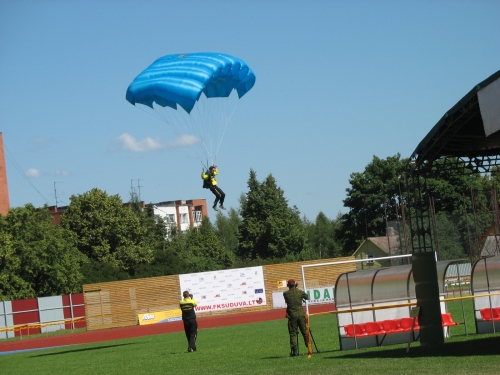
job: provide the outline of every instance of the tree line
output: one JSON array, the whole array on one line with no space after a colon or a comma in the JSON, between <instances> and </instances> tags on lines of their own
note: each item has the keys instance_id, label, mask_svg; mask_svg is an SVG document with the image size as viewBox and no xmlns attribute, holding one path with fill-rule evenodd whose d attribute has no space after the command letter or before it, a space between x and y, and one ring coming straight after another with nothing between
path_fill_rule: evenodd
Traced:
<instances>
[{"instance_id":1,"label":"tree line","mask_svg":"<svg viewBox=\"0 0 500 375\"><path fill-rule=\"evenodd\" d=\"M152 204L143 209L135 193L131 192L128 206L124 205L121 198L96 188L82 194L71 196L70 203L62 215L60 225L52 225L52 219L47 206L36 208L31 204L10 209L6 216L0 216L0 301L81 292L83 284L214 270L344 256L350 256L366 237L386 235L387 220L402 220L401 202L406 200L403 176L408 160L397 155L383 159L374 156L363 172L351 174L343 203L348 212L331 219L320 212L313 222L302 216L296 206L290 207L284 193L271 174L262 181L258 181L256 172L251 169L247 185L249 190L239 197L240 208L229 208L227 215L218 212L213 223L205 217L199 227L180 234L175 226L170 227L161 217L155 216ZM436 200L441 259L464 258L468 250L464 212L473 205L486 210L496 196L494 192L500 182L500 175L494 173L484 176L471 174L446 180L428 180L429 192L440 199ZM490 218L481 222L482 230L492 223ZM471 200L470 190L476 192L475 201Z\"/></svg>"}]
</instances>

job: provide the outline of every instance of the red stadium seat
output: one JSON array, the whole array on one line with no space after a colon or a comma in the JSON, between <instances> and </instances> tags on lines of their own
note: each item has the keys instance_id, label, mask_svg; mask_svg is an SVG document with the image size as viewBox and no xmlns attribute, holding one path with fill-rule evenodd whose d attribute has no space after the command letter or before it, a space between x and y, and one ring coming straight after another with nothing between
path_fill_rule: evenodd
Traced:
<instances>
[{"instance_id":1,"label":"red stadium seat","mask_svg":"<svg viewBox=\"0 0 500 375\"><path fill-rule=\"evenodd\" d=\"M481 313L482 320L492 320L491 309L489 308L484 308L480 310L480 315Z\"/></svg>"},{"instance_id":2,"label":"red stadium seat","mask_svg":"<svg viewBox=\"0 0 500 375\"><path fill-rule=\"evenodd\" d=\"M444 313L446 314L442 314L442 323L443 327L448 326L455 326L460 324L455 322L454 322L452 318L451 313Z\"/></svg>"},{"instance_id":3,"label":"red stadium seat","mask_svg":"<svg viewBox=\"0 0 500 375\"><path fill-rule=\"evenodd\" d=\"M383 328L386 333L390 333L401 332L402 330L399 326L396 320L384 320L383 322L382 320Z\"/></svg>"},{"instance_id":4,"label":"red stadium seat","mask_svg":"<svg viewBox=\"0 0 500 375\"><path fill-rule=\"evenodd\" d=\"M369 322L365 323L365 330L368 336L369 335L375 335L384 334L385 332L383 328L383 327L380 326L379 322Z\"/></svg>"},{"instance_id":5,"label":"red stadium seat","mask_svg":"<svg viewBox=\"0 0 500 375\"><path fill-rule=\"evenodd\" d=\"M493 308L493 319L496 320L500 320L500 307L495 307L497 308Z\"/></svg>"},{"instance_id":6,"label":"red stadium seat","mask_svg":"<svg viewBox=\"0 0 500 375\"><path fill-rule=\"evenodd\" d=\"M402 330L407 331L411 331L412 326L413 322L413 318L409 317L405 318L400 319L400 326ZM415 330L415 327L414 328Z\"/></svg>"},{"instance_id":7,"label":"red stadium seat","mask_svg":"<svg viewBox=\"0 0 500 375\"><path fill-rule=\"evenodd\" d=\"M366 333L365 324L355 324L355 328L354 332L355 336L367 336L368 334Z\"/></svg>"},{"instance_id":8,"label":"red stadium seat","mask_svg":"<svg viewBox=\"0 0 500 375\"><path fill-rule=\"evenodd\" d=\"M346 335L346 336L351 337L355 336L354 335L354 332L353 325L351 324L347 325L345 325L344 328Z\"/></svg>"}]
</instances>

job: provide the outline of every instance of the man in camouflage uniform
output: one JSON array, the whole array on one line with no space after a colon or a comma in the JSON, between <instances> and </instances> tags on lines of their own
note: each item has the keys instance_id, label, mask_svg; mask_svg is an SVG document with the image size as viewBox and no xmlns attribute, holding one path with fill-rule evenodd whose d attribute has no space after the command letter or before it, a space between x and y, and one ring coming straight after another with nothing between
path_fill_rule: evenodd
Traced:
<instances>
[{"instance_id":1,"label":"man in camouflage uniform","mask_svg":"<svg viewBox=\"0 0 500 375\"><path fill-rule=\"evenodd\" d=\"M297 285L293 279L289 279L287 283L289 290L283 293L284 298L287 305L286 316L288 319L288 329L290 337L291 356L298 356L297 338L298 328L301 331L306 347L308 347L306 335L306 320L302 305L303 300L307 300L308 296L305 292L298 289Z\"/></svg>"}]
</instances>

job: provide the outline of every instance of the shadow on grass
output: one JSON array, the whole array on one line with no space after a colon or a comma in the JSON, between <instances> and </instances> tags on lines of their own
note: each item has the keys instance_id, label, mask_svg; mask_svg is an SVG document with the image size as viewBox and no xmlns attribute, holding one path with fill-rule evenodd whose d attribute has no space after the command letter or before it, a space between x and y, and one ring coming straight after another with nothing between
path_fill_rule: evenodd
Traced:
<instances>
[{"instance_id":1,"label":"shadow on grass","mask_svg":"<svg viewBox=\"0 0 500 375\"><path fill-rule=\"evenodd\" d=\"M406 348L387 349L385 350L381 349L373 350L375 348L366 349L366 352L349 354L349 350L344 353L334 356L325 357L325 359L358 359L381 358L422 357L455 357L499 355L500 341L500 336L493 337L489 337L473 339L467 339L462 341L446 342L443 347L431 350L426 350L419 346L411 347L409 353L406 353Z\"/></svg>"},{"instance_id":2,"label":"shadow on grass","mask_svg":"<svg viewBox=\"0 0 500 375\"><path fill-rule=\"evenodd\" d=\"M139 343L126 343L124 344L107 345L90 348L86 348L76 349L61 351L54 353L41 354L37 355L30 356L30 358L59 355L76 353L79 352L92 351L111 348L115 347L119 347L131 345L136 345Z\"/></svg>"},{"instance_id":3,"label":"shadow on grass","mask_svg":"<svg viewBox=\"0 0 500 375\"><path fill-rule=\"evenodd\" d=\"M262 359L281 359L291 357L288 353L287 355L275 356L265 357L260 358ZM316 355L327 353L339 352L341 350L323 350L325 351L316 352L318 351L313 351L313 356ZM304 353L299 353L299 357L303 356L307 357L307 351Z\"/></svg>"}]
</instances>

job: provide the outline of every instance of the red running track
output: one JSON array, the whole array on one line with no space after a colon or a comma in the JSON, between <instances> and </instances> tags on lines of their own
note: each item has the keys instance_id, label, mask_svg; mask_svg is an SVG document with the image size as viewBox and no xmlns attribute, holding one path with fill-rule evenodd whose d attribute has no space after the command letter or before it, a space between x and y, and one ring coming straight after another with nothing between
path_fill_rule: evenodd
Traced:
<instances>
[{"instance_id":1,"label":"red running track","mask_svg":"<svg viewBox=\"0 0 500 375\"><path fill-rule=\"evenodd\" d=\"M127 327L83 332L43 338L30 338L17 341L5 342L0 342L0 352L7 352L81 344L107 341L175 332L183 332L184 329L182 321L174 321L174 322ZM198 316L199 329L209 328L281 319L285 319L285 308L265 311L217 316L205 318ZM331 311L335 309L334 305L330 304L324 305L315 305L309 306L309 310L310 314Z\"/></svg>"}]
</instances>

